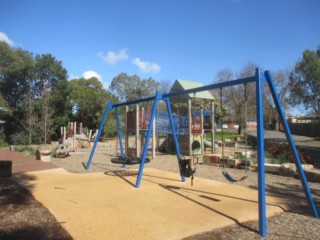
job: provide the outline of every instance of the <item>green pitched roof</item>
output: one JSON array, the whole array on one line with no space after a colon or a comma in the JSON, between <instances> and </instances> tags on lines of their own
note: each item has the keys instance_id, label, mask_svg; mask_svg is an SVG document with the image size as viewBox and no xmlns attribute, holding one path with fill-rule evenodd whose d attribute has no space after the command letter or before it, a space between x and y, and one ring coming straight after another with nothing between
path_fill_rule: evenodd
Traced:
<instances>
[{"instance_id":1,"label":"green pitched roof","mask_svg":"<svg viewBox=\"0 0 320 240\"><path fill-rule=\"evenodd\" d=\"M204 86L202 83L198 82L185 80L180 80L180 79L175 81L170 91L170 93L186 90L199 87ZM192 93L185 95L184 95L177 97L173 97L174 100L183 100L195 98L201 99L214 100L214 98L211 93L207 90L206 91L198 92L195 95Z\"/></svg>"}]
</instances>

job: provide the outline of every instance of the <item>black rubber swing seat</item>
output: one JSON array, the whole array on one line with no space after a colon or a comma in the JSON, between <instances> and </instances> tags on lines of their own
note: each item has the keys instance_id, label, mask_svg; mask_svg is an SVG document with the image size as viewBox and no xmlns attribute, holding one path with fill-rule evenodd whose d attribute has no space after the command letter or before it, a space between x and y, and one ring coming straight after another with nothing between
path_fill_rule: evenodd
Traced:
<instances>
[{"instance_id":1,"label":"black rubber swing seat","mask_svg":"<svg viewBox=\"0 0 320 240\"><path fill-rule=\"evenodd\" d=\"M225 178L229 181L234 183L235 182L239 182L245 180L248 176L249 175L245 175L238 179L235 179L231 177L229 173L225 170L223 170L222 173Z\"/></svg>"},{"instance_id":2,"label":"black rubber swing seat","mask_svg":"<svg viewBox=\"0 0 320 240\"><path fill-rule=\"evenodd\" d=\"M117 158L113 158L112 157L111 162L115 164L134 165L142 163L141 162L141 158L130 158L124 157L126 158L119 157L115 157ZM149 158L145 158L145 163L151 162Z\"/></svg>"}]
</instances>

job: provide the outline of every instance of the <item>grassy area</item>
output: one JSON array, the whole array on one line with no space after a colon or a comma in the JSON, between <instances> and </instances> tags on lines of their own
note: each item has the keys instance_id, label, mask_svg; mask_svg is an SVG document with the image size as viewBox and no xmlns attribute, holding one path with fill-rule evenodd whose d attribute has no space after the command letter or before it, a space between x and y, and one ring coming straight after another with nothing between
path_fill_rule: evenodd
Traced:
<instances>
[{"instance_id":1,"label":"grassy area","mask_svg":"<svg viewBox=\"0 0 320 240\"><path fill-rule=\"evenodd\" d=\"M232 132L224 132L223 135L224 140L227 139L232 139L232 141L235 137L242 136ZM222 133L220 132L216 132L215 136L216 140L222 140ZM206 133L206 138L207 140L211 140L211 133Z\"/></svg>"},{"instance_id":2,"label":"grassy area","mask_svg":"<svg viewBox=\"0 0 320 240\"><path fill-rule=\"evenodd\" d=\"M8 147L9 145L5 140L1 139L0 140L0 147Z\"/></svg>"},{"instance_id":3,"label":"grassy area","mask_svg":"<svg viewBox=\"0 0 320 240\"><path fill-rule=\"evenodd\" d=\"M320 137L315 137L314 140L316 141L320 141Z\"/></svg>"}]
</instances>

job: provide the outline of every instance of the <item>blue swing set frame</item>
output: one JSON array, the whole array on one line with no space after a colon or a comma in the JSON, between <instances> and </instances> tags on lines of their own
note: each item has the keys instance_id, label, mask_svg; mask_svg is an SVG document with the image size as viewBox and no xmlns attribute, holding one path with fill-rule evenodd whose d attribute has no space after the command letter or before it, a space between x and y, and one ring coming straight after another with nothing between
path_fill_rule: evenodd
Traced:
<instances>
[{"instance_id":1,"label":"blue swing set frame","mask_svg":"<svg viewBox=\"0 0 320 240\"><path fill-rule=\"evenodd\" d=\"M105 109L100 125L99 130L86 166L86 170L89 170L91 165L94 154L104 125L108 114L110 110L115 109L116 121L117 119L118 136L120 144L121 153L121 157L125 158L125 154L122 143L122 134L120 124L118 108L124 106L150 101L153 101L153 104L150 121L147 132L146 139L143 149L137 178L135 187L139 189L143 173L145 161L152 130L152 126L155 117L158 104L161 100L165 101L167 109L174 142L176 149L177 158L179 166L181 167L181 158L182 158L173 119L170 103L170 98L187 94L233 86L253 82L256 84L256 103L257 111L256 115L257 119L257 148L258 170L258 193L259 215L259 234L265 238L267 234L266 213L265 173L264 160L264 132L263 109L263 96L262 87L263 83L267 82L277 110L279 114L280 120L283 125L286 138L293 154L293 158L301 181L308 204L314 217L319 218L318 212L309 187L301 162L298 152L296 147L278 95L270 72L266 71L262 73L259 68L257 68L254 76L200 87L166 94L162 94L158 92L152 97L116 104L108 103ZM184 183L186 181L185 177L181 175L181 179Z\"/></svg>"}]
</instances>

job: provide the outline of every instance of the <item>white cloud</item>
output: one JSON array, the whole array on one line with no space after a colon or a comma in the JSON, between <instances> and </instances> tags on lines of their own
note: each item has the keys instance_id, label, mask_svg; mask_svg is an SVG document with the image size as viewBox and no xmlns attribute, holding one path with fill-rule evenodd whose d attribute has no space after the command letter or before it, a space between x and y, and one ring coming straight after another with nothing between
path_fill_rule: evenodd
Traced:
<instances>
[{"instance_id":1,"label":"white cloud","mask_svg":"<svg viewBox=\"0 0 320 240\"><path fill-rule=\"evenodd\" d=\"M80 77L76 75L72 74L69 75L69 80L75 79L79 79Z\"/></svg>"},{"instance_id":2,"label":"white cloud","mask_svg":"<svg viewBox=\"0 0 320 240\"><path fill-rule=\"evenodd\" d=\"M98 54L99 57L109 64L114 65L118 62L127 60L128 58L127 49L122 49L117 52L119 53L117 53L110 51L108 53L100 52Z\"/></svg>"},{"instance_id":3,"label":"white cloud","mask_svg":"<svg viewBox=\"0 0 320 240\"><path fill-rule=\"evenodd\" d=\"M82 76L85 79L89 79L93 77L97 78L102 84L104 89L108 89L110 85L110 83L108 82L104 82L101 75L94 71L90 70L83 72ZM70 80L75 79L79 79L82 77L73 74L70 74L69 79Z\"/></svg>"},{"instance_id":4,"label":"white cloud","mask_svg":"<svg viewBox=\"0 0 320 240\"><path fill-rule=\"evenodd\" d=\"M0 42L5 42L11 46L15 45L14 44L14 42L10 39L9 38L5 33L1 32L0 33Z\"/></svg>"},{"instance_id":5,"label":"white cloud","mask_svg":"<svg viewBox=\"0 0 320 240\"><path fill-rule=\"evenodd\" d=\"M95 72L96 71L88 70L90 71L85 71L83 74L83 78L88 79L92 78L93 77L97 78L98 80L102 82L102 76Z\"/></svg>"},{"instance_id":6,"label":"white cloud","mask_svg":"<svg viewBox=\"0 0 320 240\"><path fill-rule=\"evenodd\" d=\"M137 66L140 70L140 71L144 73L153 72L158 72L160 71L160 67L159 65L155 63L151 63L147 61L143 61L139 59L141 58L134 58L133 60L132 58L132 63Z\"/></svg>"}]
</instances>

